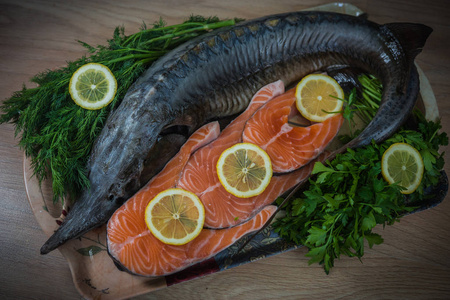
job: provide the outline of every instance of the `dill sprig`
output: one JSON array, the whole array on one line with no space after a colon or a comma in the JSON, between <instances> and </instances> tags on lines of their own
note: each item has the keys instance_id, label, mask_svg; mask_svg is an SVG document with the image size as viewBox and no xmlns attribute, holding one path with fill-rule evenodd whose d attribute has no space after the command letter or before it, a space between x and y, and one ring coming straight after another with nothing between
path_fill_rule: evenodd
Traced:
<instances>
[{"instance_id":1,"label":"dill sprig","mask_svg":"<svg viewBox=\"0 0 450 300\"><path fill-rule=\"evenodd\" d=\"M126 37L124 27L117 27L107 45L92 46L79 40L81 45L87 49L88 54L60 69L44 71L30 79L39 86L27 89L24 84L22 90L16 92L1 105L3 113L0 117L0 123L14 123L16 136L20 135L19 146L30 159L34 174L41 184L43 180L51 176L54 201L69 195L73 198L82 190L89 187L86 166L93 143L103 127L107 117L114 108L118 106L132 83L157 59L184 42L215 29L235 24L236 20L220 20L216 17L192 16L183 23L169 26L161 19L148 28L144 22L139 32ZM86 110L78 106L72 101L68 89L71 76L81 66L90 62L100 63L108 67L117 79L118 87L116 95L110 105L99 110Z\"/></svg>"}]
</instances>

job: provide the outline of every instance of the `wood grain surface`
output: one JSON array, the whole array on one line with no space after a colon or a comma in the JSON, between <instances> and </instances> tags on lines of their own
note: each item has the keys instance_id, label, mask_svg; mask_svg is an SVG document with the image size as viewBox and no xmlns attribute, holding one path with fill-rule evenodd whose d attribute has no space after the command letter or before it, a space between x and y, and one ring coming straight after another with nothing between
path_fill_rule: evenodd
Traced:
<instances>
[{"instance_id":1,"label":"wood grain surface","mask_svg":"<svg viewBox=\"0 0 450 300\"><path fill-rule=\"evenodd\" d=\"M308 266L304 248L180 284L138 297L142 299L182 298L187 299L280 299L422 299L450 299L450 204L448 195L442 204L432 209L403 218L400 223L385 228L377 227L376 231L384 237L384 244L367 250L361 262L354 258L341 258L328 276L319 265ZM125 25L127 35L136 32L143 22L152 23L162 17L170 24L182 21L191 14L216 15L221 18L238 17L248 19L274 13L292 11L327 3L328 1L263 0L257 1L242 0L222 1L214 0L192 1L121 1L113 0L46 1L0 0L0 100L7 98L25 84L32 87L28 80L42 70L58 68L86 53L76 40L82 40L90 44L105 44L117 25ZM57 250L42 257L38 251L47 238L36 222L27 201L23 179L22 161L23 155L17 145L12 124L0 125L0 299L81 299L74 286L67 263ZM450 84L450 6L448 1L399 0L387 1L349 1L368 13L370 19L380 23L399 21L424 23L435 29L417 60L429 79L437 99L444 130L450 132L449 110ZM446 172L450 175L450 156L446 155Z\"/></svg>"}]
</instances>

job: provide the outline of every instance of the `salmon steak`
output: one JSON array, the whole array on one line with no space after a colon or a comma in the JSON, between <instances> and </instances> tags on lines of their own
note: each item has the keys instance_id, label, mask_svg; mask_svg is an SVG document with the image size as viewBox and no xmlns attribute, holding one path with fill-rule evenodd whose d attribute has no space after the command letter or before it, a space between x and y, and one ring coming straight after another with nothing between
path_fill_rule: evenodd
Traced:
<instances>
[{"instance_id":1,"label":"salmon steak","mask_svg":"<svg viewBox=\"0 0 450 300\"><path fill-rule=\"evenodd\" d=\"M193 133L180 150L167 164L164 169L114 213L107 225L107 236L108 252L115 262L130 273L146 276L161 276L180 271L196 263L206 260L235 243L239 239L247 234L261 229L272 216L277 208L270 204L278 197L299 183L305 181L312 171L313 161L324 157L319 155L336 135L343 121L342 115L338 114L331 117L324 122L305 127L296 127L288 125L288 117L292 112L295 97L293 89L285 93L283 81L277 81L262 88L252 99L247 109L235 119L221 132L219 122L208 123ZM200 235L187 244L179 246L164 244L152 235L145 222L145 210L150 201L159 193L170 188L182 188L197 195L205 207L205 223ZM218 179L216 165L221 153L235 144L248 141L267 149L273 165L278 166L269 184L262 194L248 198L239 198L227 192Z\"/></svg>"},{"instance_id":2,"label":"salmon steak","mask_svg":"<svg viewBox=\"0 0 450 300\"><path fill-rule=\"evenodd\" d=\"M295 106L295 89L291 89L274 101L270 101L264 105L264 109L259 109L246 124L243 134L242 142L252 143L259 146L268 153L269 157L273 158L272 163L273 172L280 173L285 173L298 169L306 164L323 152L325 148L335 136L339 130L344 120L341 113L329 118L323 122L314 124L307 127L297 127L289 125L288 118L298 112Z\"/></svg>"}]
</instances>

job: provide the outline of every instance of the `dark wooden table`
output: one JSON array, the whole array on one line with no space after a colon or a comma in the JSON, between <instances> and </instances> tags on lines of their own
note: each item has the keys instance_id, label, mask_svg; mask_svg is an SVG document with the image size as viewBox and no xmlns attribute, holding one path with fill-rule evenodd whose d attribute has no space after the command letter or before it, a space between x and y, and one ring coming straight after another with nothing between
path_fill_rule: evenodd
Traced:
<instances>
[{"instance_id":1,"label":"dark wooden table","mask_svg":"<svg viewBox=\"0 0 450 300\"><path fill-rule=\"evenodd\" d=\"M177 298L190 299L236 298L257 299L267 298L324 299L330 298L375 299L440 299L450 298L450 203L448 198L435 208L403 218L400 223L385 228L377 227L376 231L384 236L384 244L367 250L361 264L357 259L343 258L336 262L336 266L328 277L318 265L308 266L304 248L161 290L141 297L147 299ZM216 15L222 18L232 17L251 18L279 12L292 11L327 3L327 1L301 1L289 0L267 1L219 1L215 0L193 1L111 1L1 0L0 5L0 97L2 101L23 85L31 86L28 79L40 71L63 66L67 60L74 60L86 53L76 40L82 40L90 44L104 44L117 25L124 25L128 34L138 30L143 20L151 24L161 16L170 24L182 21L191 14ZM57 250L42 257L38 251L47 238L37 223L27 201L23 178L23 154L17 146L18 141L14 136L14 127L8 124L0 126L0 299L80 299L79 295L73 284L70 271L65 260ZM386 1L349 1L369 14L371 20L381 23L400 21L425 23L435 29L423 52L417 59L430 81L437 99L444 130L450 133L449 109L450 83L450 3L446 1L398 0ZM446 155L446 172L450 172L450 156Z\"/></svg>"}]
</instances>

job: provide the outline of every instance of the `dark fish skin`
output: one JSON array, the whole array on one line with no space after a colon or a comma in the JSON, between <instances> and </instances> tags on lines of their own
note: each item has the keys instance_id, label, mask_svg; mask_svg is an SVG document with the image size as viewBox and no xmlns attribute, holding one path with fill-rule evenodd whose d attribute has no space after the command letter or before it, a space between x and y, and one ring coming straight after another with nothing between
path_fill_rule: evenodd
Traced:
<instances>
[{"instance_id":1,"label":"dark fish skin","mask_svg":"<svg viewBox=\"0 0 450 300\"><path fill-rule=\"evenodd\" d=\"M209 120L234 115L244 110L252 97L262 86L280 79L288 86L311 72L352 67L378 76L384 85L383 102L375 119L361 135L349 146L353 147L369 143L373 139L380 141L397 129L414 104L418 90L417 73L413 64L414 57L419 53L431 31L429 27L419 24L397 24L379 25L364 19L335 13L317 12L294 12L264 17L238 24L233 27L209 33L187 43L172 51L149 68L129 90L121 104L109 118L93 148L88 166L91 189L83 192L60 227L41 248L41 254L46 254L67 241L77 237L107 221L115 210L141 187L140 177L145 159L162 132L174 126L185 126L190 133Z\"/></svg>"}]
</instances>

